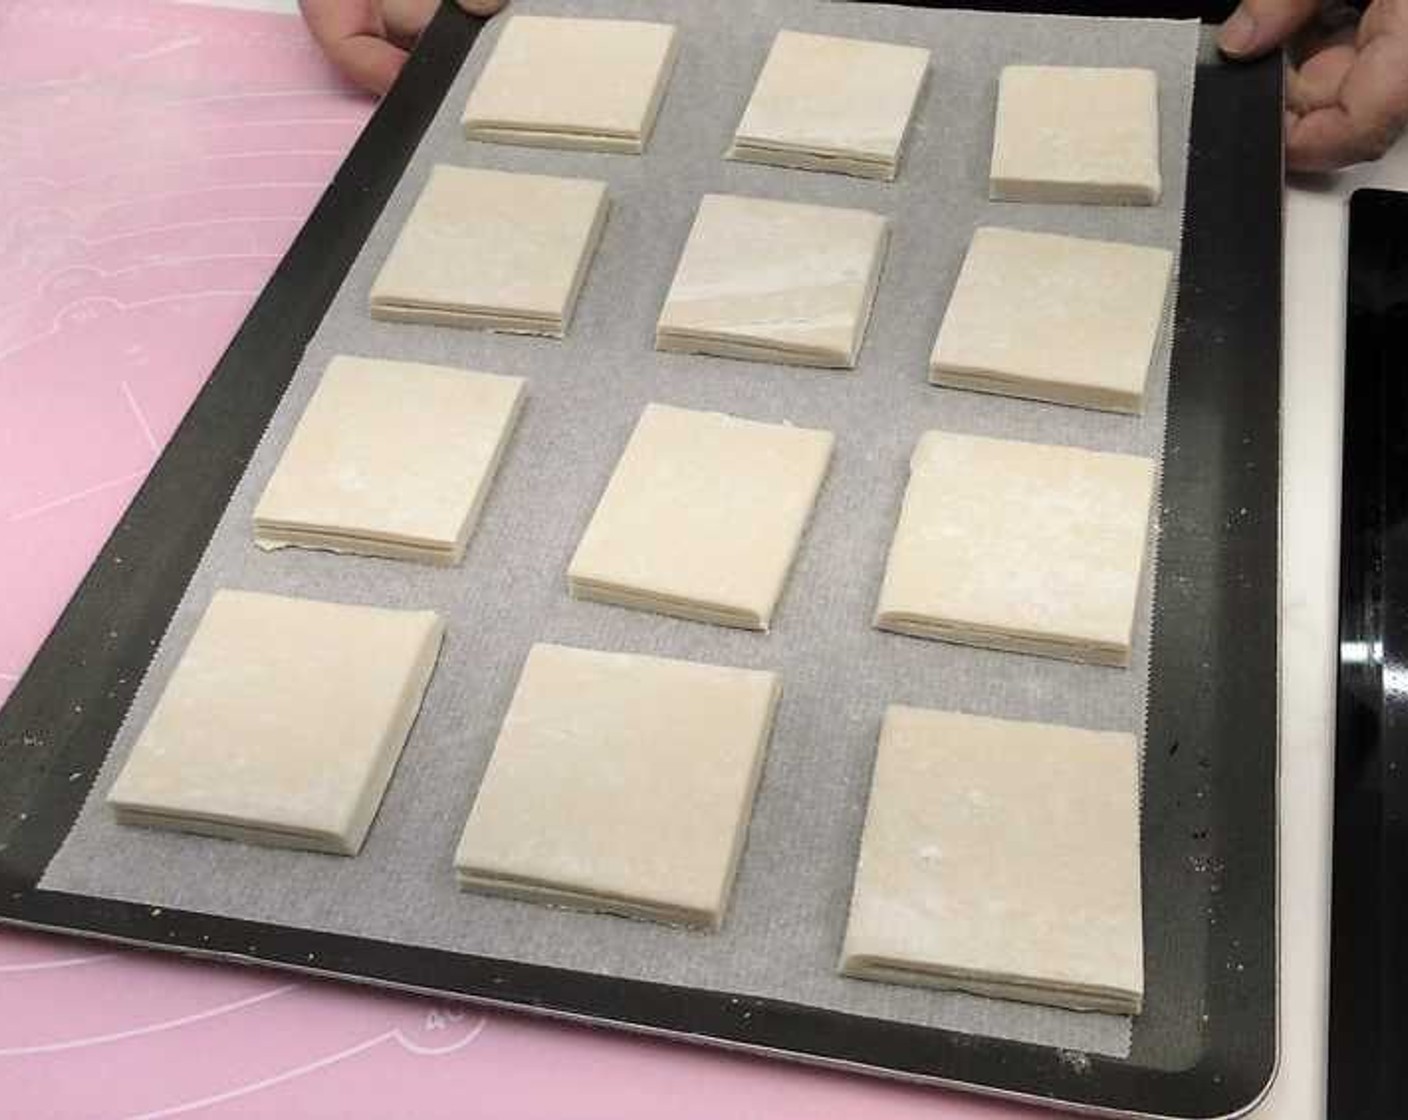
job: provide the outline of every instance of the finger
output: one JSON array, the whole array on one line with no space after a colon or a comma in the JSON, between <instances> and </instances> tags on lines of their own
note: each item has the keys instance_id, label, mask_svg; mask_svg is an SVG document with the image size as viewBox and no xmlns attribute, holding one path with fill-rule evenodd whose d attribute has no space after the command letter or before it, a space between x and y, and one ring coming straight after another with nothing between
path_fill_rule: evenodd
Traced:
<instances>
[{"instance_id":1,"label":"finger","mask_svg":"<svg viewBox=\"0 0 1408 1120\"><path fill-rule=\"evenodd\" d=\"M379 96L384 95L394 83L408 56L407 52L384 39L369 35L356 35L328 44L325 50L336 66L357 85Z\"/></svg>"},{"instance_id":2,"label":"finger","mask_svg":"<svg viewBox=\"0 0 1408 1120\"><path fill-rule=\"evenodd\" d=\"M1349 44L1341 44L1320 50L1298 66L1287 71L1286 98L1288 107L1297 115L1303 115L1314 109L1329 107L1337 103L1346 76L1357 59L1357 51Z\"/></svg>"},{"instance_id":3,"label":"finger","mask_svg":"<svg viewBox=\"0 0 1408 1120\"><path fill-rule=\"evenodd\" d=\"M1335 103L1306 113L1292 126L1287 138L1287 159L1291 167L1302 170L1326 170L1380 157L1408 123L1408 40L1386 35L1367 44L1344 74Z\"/></svg>"},{"instance_id":4,"label":"finger","mask_svg":"<svg viewBox=\"0 0 1408 1120\"><path fill-rule=\"evenodd\" d=\"M384 35L384 29L378 5L371 0L300 0L299 5L307 25L314 38L324 47L343 39L361 34Z\"/></svg>"},{"instance_id":5,"label":"finger","mask_svg":"<svg viewBox=\"0 0 1408 1120\"><path fill-rule=\"evenodd\" d=\"M1366 10L1359 26L1359 42L1361 46L1381 36L1402 36L1408 33L1408 4L1401 0L1375 0Z\"/></svg>"},{"instance_id":6,"label":"finger","mask_svg":"<svg viewBox=\"0 0 1408 1120\"><path fill-rule=\"evenodd\" d=\"M457 0L460 7L470 14L483 17L491 16L505 6L506 0Z\"/></svg>"},{"instance_id":7,"label":"finger","mask_svg":"<svg viewBox=\"0 0 1408 1120\"><path fill-rule=\"evenodd\" d=\"M381 0L382 16L388 38L397 45L409 48L414 44L435 13L439 0Z\"/></svg>"},{"instance_id":8,"label":"finger","mask_svg":"<svg viewBox=\"0 0 1408 1120\"><path fill-rule=\"evenodd\" d=\"M1294 117L1287 131L1286 144L1287 166L1293 171L1312 172L1331 171L1373 158L1377 155L1342 108L1334 106L1313 110L1302 117Z\"/></svg>"},{"instance_id":9,"label":"finger","mask_svg":"<svg viewBox=\"0 0 1408 1120\"><path fill-rule=\"evenodd\" d=\"M390 88L406 58L405 52L384 40L385 30L379 10L371 0L352 2L345 0L300 0L300 6L310 31L333 63L356 84L380 96Z\"/></svg>"},{"instance_id":10,"label":"finger","mask_svg":"<svg viewBox=\"0 0 1408 1120\"><path fill-rule=\"evenodd\" d=\"M1227 55L1236 59L1251 59L1265 54L1286 42L1315 16L1319 8L1319 0L1244 0L1223 25L1219 33L1219 47Z\"/></svg>"}]
</instances>

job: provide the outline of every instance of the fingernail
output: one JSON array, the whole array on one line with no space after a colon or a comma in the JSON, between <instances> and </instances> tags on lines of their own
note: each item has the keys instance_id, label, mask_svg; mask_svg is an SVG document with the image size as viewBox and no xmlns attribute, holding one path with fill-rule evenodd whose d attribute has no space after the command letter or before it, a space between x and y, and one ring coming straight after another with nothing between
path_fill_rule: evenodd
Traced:
<instances>
[{"instance_id":1,"label":"fingernail","mask_svg":"<svg viewBox=\"0 0 1408 1120\"><path fill-rule=\"evenodd\" d=\"M1233 55L1247 54L1253 47L1256 37L1256 21L1244 8L1239 7L1224 24L1219 35L1219 45L1224 52Z\"/></svg>"}]
</instances>

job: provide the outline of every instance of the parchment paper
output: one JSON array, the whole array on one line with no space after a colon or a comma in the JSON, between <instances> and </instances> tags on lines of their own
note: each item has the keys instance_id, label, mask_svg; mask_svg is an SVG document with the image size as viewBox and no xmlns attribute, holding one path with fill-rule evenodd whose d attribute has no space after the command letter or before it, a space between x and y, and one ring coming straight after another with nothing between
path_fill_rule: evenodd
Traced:
<instances>
[{"instance_id":1,"label":"parchment paper","mask_svg":"<svg viewBox=\"0 0 1408 1120\"><path fill-rule=\"evenodd\" d=\"M514 0L512 10L663 19L679 24L682 50L654 135L644 157L511 148L463 141L457 117L503 21L486 28L315 337L181 604L84 811L44 877L42 887L814 1005L865 1015L1118 1055L1128 1052L1129 1020L840 978L836 972L880 716L894 702L1141 732L1148 663L1151 569L1147 571L1133 666L1128 672L973 650L877 632L870 623L913 445L922 431L937 428L1161 455L1170 339L1165 325L1146 416L1133 419L928 386L926 361L972 229L986 223L1179 247L1197 24L999 15L782 0L725 6L684 0ZM538 639L780 670L784 695L730 911L722 933L702 934L460 893L451 856L526 653ZM350 860L117 826L102 800L214 589L224 586L445 612L450 631L423 709L362 854ZM832 468L770 635L734 631L570 600L564 569L640 410L650 400L834 430L838 441ZM528 403L463 565L450 570L293 550L265 555L251 544L250 512L327 360L340 352L443 363L528 377ZM655 353L652 329L701 193L712 190L868 208L893 217L891 244L858 370L832 372ZM374 322L365 314L370 283L435 161L596 178L609 182L613 210L565 342ZM1160 75L1164 200L1152 209L989 203L986 182L999 68L1009 62L1152 66ZM725 162L722 157L775 31L782 26L929 46L934 60L895 184Z\"/></svg>"}]
</instances>

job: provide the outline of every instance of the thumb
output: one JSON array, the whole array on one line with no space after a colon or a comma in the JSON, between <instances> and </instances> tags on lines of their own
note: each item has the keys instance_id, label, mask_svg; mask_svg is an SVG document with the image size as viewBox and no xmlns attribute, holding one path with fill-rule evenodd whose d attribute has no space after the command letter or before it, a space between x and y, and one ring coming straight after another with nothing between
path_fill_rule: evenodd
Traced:
<instances>
[{"instance_id":1,"label":"thumb","mask_svg":"<svg viewBox=\"0 0 1408 1120\"><path fill-rule=\"evenodd\" d=\"M1262 55L1282 45L1294 34L1311 21L1319 9L1319 0L1244 0L1222 26L1218 39L1220 50L1234 59L1251 59Z\"/></svg>"}]
</instances>

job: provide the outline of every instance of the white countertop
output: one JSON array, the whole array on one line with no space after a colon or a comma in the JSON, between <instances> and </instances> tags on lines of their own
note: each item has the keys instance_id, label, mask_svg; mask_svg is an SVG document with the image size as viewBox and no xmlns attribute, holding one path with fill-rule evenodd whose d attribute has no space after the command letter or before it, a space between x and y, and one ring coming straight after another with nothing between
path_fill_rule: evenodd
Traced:
<instances>
[{"instance_id":1,"label":"white countertop","mask_svg":"<svg viewBox=\"0 0 1408 1120\"><path fill-rule=\"evenodd\" d=\"M1260 1120L1317 1120L1324 1115L1330 862L1336 652L1346 238L1348 196L1358 186L1382 186L1408 191L1408 143L1401 143L1383 161L1334 178L1295 181L1287 190L1284 348L1282 573L1281 810L1280 830L1281 978L1279 1076L1253 1115ZM187 0L277 11L295 11L297 0Z\"/></svg>"}]
</instances>

